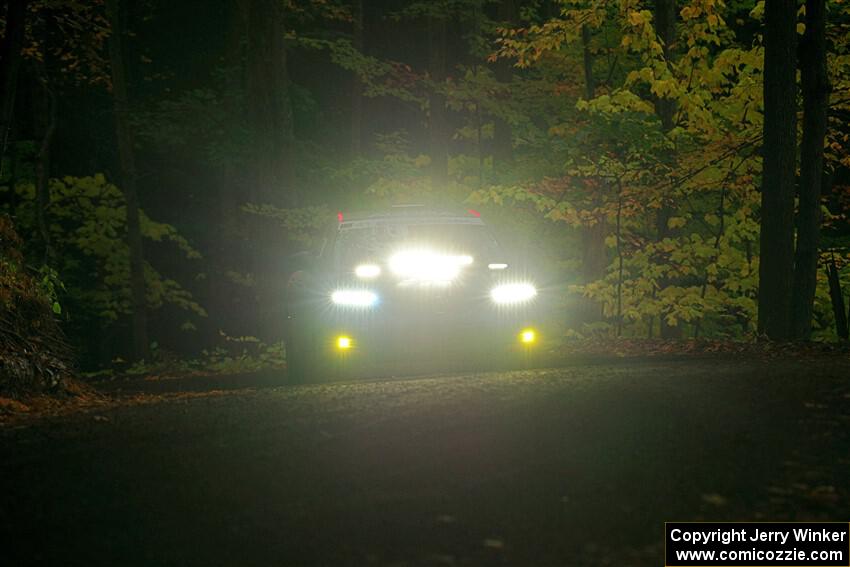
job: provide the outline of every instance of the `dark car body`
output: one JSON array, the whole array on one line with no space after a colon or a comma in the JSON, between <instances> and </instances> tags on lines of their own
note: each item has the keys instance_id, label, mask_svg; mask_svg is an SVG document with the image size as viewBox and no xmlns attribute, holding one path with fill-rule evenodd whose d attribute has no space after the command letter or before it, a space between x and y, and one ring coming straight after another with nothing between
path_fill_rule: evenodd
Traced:
<instances>
[{"instance_id":1,"label":"dark car body","mask_svg":"<svg viewBox=\"0 0 850 567\"><path fill-rule=\"evenodd\" d=\"M537 297L511 305L496 305L490 292L499 285L530 284L527 274L517 274L477 212L435 211L416 206L358 215L340 215L312 266L293 275L289 285L287 352L291 374L304 380L392 362L393 373L412 373L448 364L455 368L478 368L514 356L527 356L539 340L537 328L542 304Z\"/></svg>"}]
</instances>

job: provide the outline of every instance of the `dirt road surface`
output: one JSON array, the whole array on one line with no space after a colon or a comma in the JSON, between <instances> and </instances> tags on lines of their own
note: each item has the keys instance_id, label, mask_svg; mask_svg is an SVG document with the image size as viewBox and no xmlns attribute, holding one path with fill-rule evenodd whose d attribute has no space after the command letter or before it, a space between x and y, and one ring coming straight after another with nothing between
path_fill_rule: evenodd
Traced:
<instances>
[{"instance_id":1,"label":"dirt road surface","mask_svg":"<svg viewBox=\"0 0 850 567\"><path fill-rule=\"evenodd\" d=\"M850 495L850 360L833 357L824 359L627 361L568 365L563 368L277 387L262 382L222 394L86 413L0 429L0 545L3 565L215 566L246 565L663 565L663 521L823 520L848 521Z\"/></svg>"}]
</instances>

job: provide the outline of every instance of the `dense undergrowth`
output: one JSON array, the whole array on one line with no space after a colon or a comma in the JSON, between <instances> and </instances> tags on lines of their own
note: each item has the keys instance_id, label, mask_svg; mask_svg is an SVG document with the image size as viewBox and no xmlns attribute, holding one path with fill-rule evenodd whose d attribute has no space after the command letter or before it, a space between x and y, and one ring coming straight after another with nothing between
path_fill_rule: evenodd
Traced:
<instances>
[{"instance_id":1,"label":"dense undergrowth","mask_svg":"<svg viewBox=\"0 0 850 567\"><path fill-rule=\"evenodd\" d=\"M206 376L248 374L266 370L286 370L284 346L281 342L267 344L254 337L229 337L224 335L224 346L203 350L196 356L186 357L170 351L160 349L155 345L151 352L150 360L137 361L132 363L119 359L114 360L112 366L96 371L82 373L81 378L90 382L119 379L134 379L138 378L155 379L180 378L195 376Z\"/></svg>"},{"instance_id":2,"label":"dense undergrowth","mask_svg":"<svg viewBox=\"0 0 850 567\"><path fill-rule=\"evenodd\" d=\"M44 271L34 273L26 268L20 251L22 243L10 219L0 215L0 331L0 394L19 395L32 392L56 391L71 374L71 351L54 316L62 309L55 298L55 281L51 273Z\"/></svg>"}]
</instances>

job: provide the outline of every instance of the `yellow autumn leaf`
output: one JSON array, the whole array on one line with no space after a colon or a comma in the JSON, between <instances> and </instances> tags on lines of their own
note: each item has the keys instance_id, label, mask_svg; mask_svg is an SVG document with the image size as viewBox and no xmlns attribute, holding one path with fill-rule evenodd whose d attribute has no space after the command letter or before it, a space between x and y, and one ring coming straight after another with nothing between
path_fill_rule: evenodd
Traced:
<instances>
[{"instance_id":1,"label":"yellow autumn leaf","mask_svg":"<svg viewBox=\"0 0 850 567\"><path fill-rule=\"evenodd\" d=\"M682 217L672 217L668 219L668 227L672 229L684 227L686 223L686 219Z\"/></svg>"}]
</instances>

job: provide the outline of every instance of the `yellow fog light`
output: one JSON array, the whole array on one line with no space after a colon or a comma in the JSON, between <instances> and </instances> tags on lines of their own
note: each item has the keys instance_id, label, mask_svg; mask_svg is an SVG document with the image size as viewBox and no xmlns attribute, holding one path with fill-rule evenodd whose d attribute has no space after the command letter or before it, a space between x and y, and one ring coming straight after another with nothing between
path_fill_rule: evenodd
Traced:
<instances>
[{"instance_id":1,"label":"yellow fog light","mask_svg":"<svg viewBox=\"0 0 850 567\"><path fill-rule=\"evenodd\" d=\"M532 329L525 329L519 334L520 342L526 344L530 344L536 341L536 332Z\"/></svg>"},{"instance_id":2,"label":"yellow fog light","mask_svg":"<svg viewBox=\"0 0 850 567\"><path fill-rule=\"evenodd\" d=\"M347 336L341 336L337 338L336 343L337 348L341 350L345 350L349 349L353 346L353 342L351 338Z\"/></svg>"}]
</instances>

